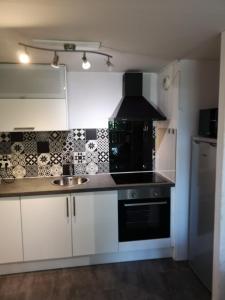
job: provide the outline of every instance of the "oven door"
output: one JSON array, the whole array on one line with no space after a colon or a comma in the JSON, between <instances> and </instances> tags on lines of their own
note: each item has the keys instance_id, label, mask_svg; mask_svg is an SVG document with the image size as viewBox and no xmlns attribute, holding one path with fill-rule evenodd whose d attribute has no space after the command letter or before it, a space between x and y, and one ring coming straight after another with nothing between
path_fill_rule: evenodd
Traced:
<instances>
[{"instance_id":1,"label":"oven door","mask_svg":"<svg viewBox=\"0 0 225 300\"><path fill-rule=\"evenodd\" d=\"M119 215L119 242L128 241L141 240L152 239L165 238L170 237L170 197L166 198L137 199L133 200L119 200L118 208L119 210L118 217Z\"/></svg>"}]
</instances>

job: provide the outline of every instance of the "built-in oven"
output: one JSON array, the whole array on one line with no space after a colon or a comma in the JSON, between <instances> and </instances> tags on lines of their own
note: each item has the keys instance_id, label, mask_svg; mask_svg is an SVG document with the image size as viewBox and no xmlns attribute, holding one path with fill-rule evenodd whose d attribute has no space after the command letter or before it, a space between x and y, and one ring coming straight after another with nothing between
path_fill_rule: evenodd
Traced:
<instances>
[{"instance_id":1,"label":"built-in oven","mask_svg":"<svg viewBox=\"0 0 225 300\"><path fill-rule=\"evenodd\" d=\"M166 238L170 237L170 187L157 186L159 187L148 187L136 189L120 190L118 192L118 199L119 235L119 242L130 241L152 239Z\"/></svg>"}]
</instances>

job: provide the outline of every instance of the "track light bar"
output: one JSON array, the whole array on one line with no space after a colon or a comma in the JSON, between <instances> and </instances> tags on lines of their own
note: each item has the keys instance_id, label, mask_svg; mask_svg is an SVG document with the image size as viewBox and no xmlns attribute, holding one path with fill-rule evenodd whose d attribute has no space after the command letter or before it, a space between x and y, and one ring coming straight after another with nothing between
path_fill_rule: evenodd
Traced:
<instances>
[{"instance_id":1,"label":"track light bar","mask_svg":"<svg viewBox=\"0 0 225 300\"><path fill-rule=\"evenodd\" d=\"M112 59L113 57L110 55L102 52L89 50L77 50L77 49L69 51L68 50L60 49L47 48L39 47L34 46L22 43L17 43L21 46L26 47L24 48L29 48L38 50L43 51L55 52L56 51L57 53L62 52L72 52L83 53L83 52L95 54L104 56L108 58L108 57Z\"/></svg>"},{"instance_id":2,"label":"track light bar","mask_svg":"<svg viewBox=\"0 0 225 300\"><path fill-rule=\"evenodd\" d=\"M101 42L80 41L74 40L76 41L70 40L49 40L37 39L33 39L32 42L33 43L36 45L40 45L46 47L51 47L49 48L55 47L53 48L62 47L60 48L64 47L65 44L71 44L75 45L76 49L79 50L87 51L88 50L94 50L98 51L99 50L101 46Z\"/></svg>"},{"instance_id":3,"label":"track light bar","mask_svg":"<svg viewBox=\"0 0 225 300\"><path fill-rule=\"evenodd\" d=\"M69 52L83 53L82 62L82 68L86 70L90 69L91 65L91 63L87 60L86 53L99 55L103 56L107 58L106 64L110 70L112 69L113 65L110 60L110 59L114 58L112 56L106 53L98 51L90 50L83 50L77 49L75 44L69 43L64 44L64 49L59 49L47 48L35 46L30 45L22 43L18 43L19 45L24 47L25 49L24 56L28 56L26 48L28 48L43 51L53 52L54 54L53 60L51 64L52 66L53 67L58 68L59 66L59 58L58 53ZM28 58L26 63L29 63ZM24 63L21 59L19 60Z\"/></svg>"}]
</instances>

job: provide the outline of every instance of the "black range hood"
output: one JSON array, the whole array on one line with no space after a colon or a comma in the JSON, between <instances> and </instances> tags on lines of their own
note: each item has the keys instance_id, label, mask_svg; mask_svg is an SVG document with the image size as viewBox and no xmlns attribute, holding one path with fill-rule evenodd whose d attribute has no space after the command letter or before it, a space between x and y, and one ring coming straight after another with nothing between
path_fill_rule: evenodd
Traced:
<instances>
[{"instance_id":1,"label":"black range hood","mask_svg":"<svg viewBox=\"0 0 225 300\"><path fill-rule=\"evenodd\" d=\"M156 107L151 104L144 98L142 94L142 90L143 74L141 73L124 73L123 78L123 96L109 120L121 120L144 121L154 121L167 120L163 113L159 111Z\"/></svg>"}]
</instances>

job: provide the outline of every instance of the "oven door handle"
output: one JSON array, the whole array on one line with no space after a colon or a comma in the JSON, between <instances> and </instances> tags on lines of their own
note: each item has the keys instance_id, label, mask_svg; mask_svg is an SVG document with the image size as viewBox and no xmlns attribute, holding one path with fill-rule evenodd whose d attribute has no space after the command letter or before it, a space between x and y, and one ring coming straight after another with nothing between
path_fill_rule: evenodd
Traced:
<instances>
[{"instance_id":1,"label":"oven door handle","mask_svg":"<svg viewBox=\"0 0 225 300\"><path fill-rule=\"evenodd\" d=\"M164 202L154 202L138 203L134 203L124 204L125 207L129 207L144 206L159 205L165 205L169 202L166 201L162 201Z\"/></svg>"}]
</instances>

